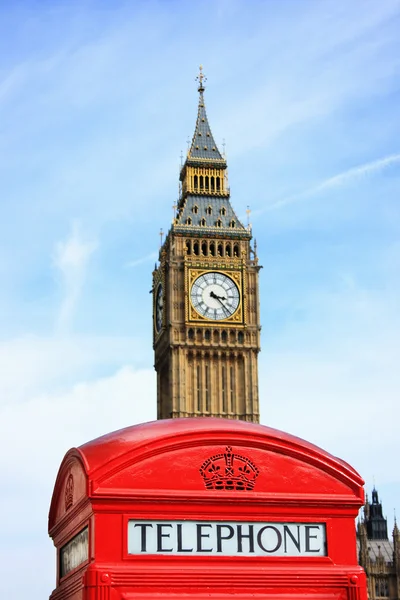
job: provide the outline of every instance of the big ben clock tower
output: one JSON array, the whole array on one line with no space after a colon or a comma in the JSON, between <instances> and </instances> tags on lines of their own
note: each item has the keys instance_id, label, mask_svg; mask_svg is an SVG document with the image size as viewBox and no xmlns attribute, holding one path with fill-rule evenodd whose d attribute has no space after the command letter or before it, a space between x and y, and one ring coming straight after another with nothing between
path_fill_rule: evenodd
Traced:
<instances>
[{"instance_id":1,"label":"big ben clock tower","mask_svg":"<svg viewBox=\"0 0 400 600\"><path fill-rule=\"evenodd\" d=\"M191 145L180 173L181 192L172 226L160 250L159 265L153 273L153 311L155 366L157 373L157 388L158 418L205 416L223 417L255 422L259 421L258 373L257 361L260 348L260 326L258 284L259 261L251 245L251 230L240 222L232 207L227 179L227 165L214 140L207 118L204 100L204 77L200 66L198 115Z\"/></svg>"}]
</instances>

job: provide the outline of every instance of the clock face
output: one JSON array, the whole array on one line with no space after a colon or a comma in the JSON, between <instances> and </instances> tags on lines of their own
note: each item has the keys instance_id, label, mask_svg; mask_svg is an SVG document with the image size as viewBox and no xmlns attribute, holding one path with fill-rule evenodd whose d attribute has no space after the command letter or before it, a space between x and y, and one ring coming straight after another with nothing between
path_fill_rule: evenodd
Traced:
<instances>
[{"instance_id":1,"label":"clock face","mask_svg":"<svg viewBox=\"0 0 400 600\"><path fill-rule=\"evenodd\" d=\"M240 300L240 295L239 290L236 284L231 278L224 274L219 272L209 272L201 275L195 280L192 286L190 294L192 305L199 314L205 318L212 320L223 320L232 316L238 308Z\"/></svg>"},{"instance_id":2,"label":"clock face","mask_svg":"<svg viewBox=\"0 0 400 600\"><path fill-rule=\"evenodd\" d=\"M163 318L163 291L161 283L160 285L159 283L156 294L155 307L155 325L157 333L161 330Z\"/></svg>"}]
</instances>

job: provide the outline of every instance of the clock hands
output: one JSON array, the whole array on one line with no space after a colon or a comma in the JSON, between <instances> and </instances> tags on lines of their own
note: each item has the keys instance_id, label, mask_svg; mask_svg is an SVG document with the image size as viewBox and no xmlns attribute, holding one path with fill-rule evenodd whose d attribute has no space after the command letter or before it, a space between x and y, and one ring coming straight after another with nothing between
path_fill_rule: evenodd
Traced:
<instances>
[{"instance_id":1,"label":"clock hands","mask_svg":"<svg viewBox=\"0 0 400 600\"><path fill-rule=\"evenodd\" d=\"M219 301L222 306L222 307L227 315L228 316L230 316L230 312L229 310L222 301L223 300L227 301L225 300L227 299L223 296L219 296L212 291L210 291L210 297Z\"/></svg>"},{"instance_id":2,"label":"clock hands","mask_svg":"<svg viewBox=\"0 0 400 600\"><path fill-rule=\"evenodd\" d=\"M226 302L226 298L224 296L220 296L216 295L212 290L210 293L210 297L211 297L220 301L225 300Z\"/></svg>"}]
</instances>

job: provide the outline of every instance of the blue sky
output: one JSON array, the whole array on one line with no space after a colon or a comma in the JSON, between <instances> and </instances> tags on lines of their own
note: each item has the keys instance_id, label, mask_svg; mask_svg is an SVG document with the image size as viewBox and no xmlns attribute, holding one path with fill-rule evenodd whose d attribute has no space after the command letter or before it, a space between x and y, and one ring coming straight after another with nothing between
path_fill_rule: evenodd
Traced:
<instances>
[{"instance_id":1,"label":"blue sky","mask_svg":"<svg viewBox=\"0 0 400 600\"><path fill-rule=\"evenodd\" d=\"M196 76L199 64L205 65L207 111L217 144L225 139L233 206L243 218L248 204L262 268L260 280L262 333L260 384L262 422L305 438L350 462L365 477L369 491L375 478L391 527L394 507L400 508L400 479L395 458L398 454L400 321L400 119L400 2L392 0L294 1L134 2L17 0L0 3L0 277L0 412L2 491L0 503L3 516L0 563L6 572L4 595L42 599L54 588L55 552L47 536L47 511L58 466L66 449L113 429L156 417L151 328L151 274L159 245L159 229L168 230L178 189L179 156L193 132L197 110ZM16 564L26 564L26 579L15 592Z\"/></svg>"}]
</instances>

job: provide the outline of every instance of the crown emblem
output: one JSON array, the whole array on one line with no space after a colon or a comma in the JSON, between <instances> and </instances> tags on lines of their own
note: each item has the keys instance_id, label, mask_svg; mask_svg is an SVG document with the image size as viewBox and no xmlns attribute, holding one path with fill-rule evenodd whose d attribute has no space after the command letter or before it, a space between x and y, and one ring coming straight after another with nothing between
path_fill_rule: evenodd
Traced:
<instances>
[{"instance_id":1,"label":"crown emblem","mask_svg":"<svg viewBox=\"0 0 400 600\"><path fill-rule=\"evenodd\" d=\"M74 481L72 473L70 473L66 482L65 491L65 510L67 511L73 504L74 485Z\"/></svg>"},{"instance_id":2,"label":"crown emblem","mask_svg":"<svg viewBox=\"0 0 400 600\"><path fill-rule=\"evenodd\" d=\"M226 446L226 452L217 454L207 459L202 465L200 469L200 473L204 480L206 489L219 490L253 490L255 482L259 474L259 470L249 458L234 453L231 446Z\"/></svg>"}]
</instances>

